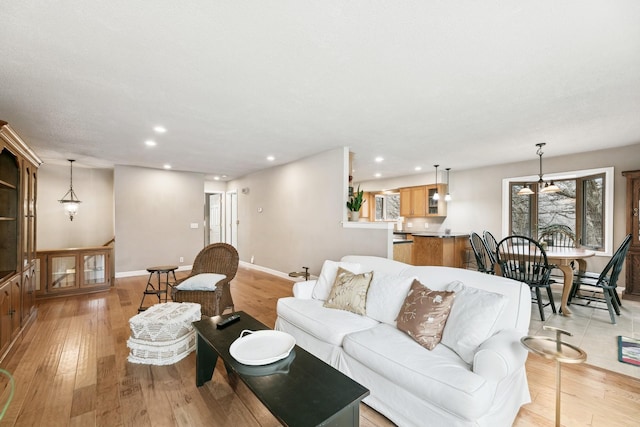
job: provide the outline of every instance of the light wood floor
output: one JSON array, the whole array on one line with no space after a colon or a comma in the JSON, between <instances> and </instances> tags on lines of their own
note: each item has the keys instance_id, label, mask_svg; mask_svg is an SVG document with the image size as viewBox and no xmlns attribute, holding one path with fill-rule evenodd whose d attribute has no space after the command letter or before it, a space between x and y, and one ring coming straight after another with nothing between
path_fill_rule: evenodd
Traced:
<instances>
[{"instance_id":1,"label":"light wood floor","mask_svg":"<svg viewBox=\"0 0 640 427\"><path fill-rule=\"evenodd\" d=\"M195 353L171 366L134 365L127 362L128 351L126 341L130 335L128 319L136 313L147 277L117 279L116 286L108 292L85 296L50 300L39 303L37 319L11 356L1 366L12 373L16 382L15 394L0 426L220 426L274 426L279 424L240 381L230 383L221 364L216 368L213 380L198 389L195 385ZM640 414L640 380L583 365L565 365L563 369L563 425L622 426L637 425ZM244 310L272 328L275 321L275 308L277 299L291 294L291 282L259 272L241 269L233 283L232 291L237 310ZM555 364L531 355L526 363L533 403L522 407L515 426L553 426L555 410ZM387 426L392 424L382 416L365 405L361 405L360 426ZM8 396L7 380L0 383L3 403Z\"/></svg>"}]
</instances>

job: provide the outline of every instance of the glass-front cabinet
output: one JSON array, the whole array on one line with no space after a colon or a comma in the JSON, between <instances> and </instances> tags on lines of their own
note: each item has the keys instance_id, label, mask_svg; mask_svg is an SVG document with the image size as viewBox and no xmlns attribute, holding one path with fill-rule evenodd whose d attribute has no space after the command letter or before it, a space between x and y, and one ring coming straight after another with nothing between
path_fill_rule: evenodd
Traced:
<instances>
[{"instance_id":1,"label":"glass-front cabinet","mask_svg":"<svg viewBox=\"0 0 640 427\"><path fill-rule=\"evenodd\" d=\"M44 251L38 251L35 276L39 279L36 285L36 295L40 297L54 295L80 293L107 288L111 285L111 260L113 248L109 246L66 249ZM47 274L42 274L45 270Z\"/></svg>"}]
</instances>

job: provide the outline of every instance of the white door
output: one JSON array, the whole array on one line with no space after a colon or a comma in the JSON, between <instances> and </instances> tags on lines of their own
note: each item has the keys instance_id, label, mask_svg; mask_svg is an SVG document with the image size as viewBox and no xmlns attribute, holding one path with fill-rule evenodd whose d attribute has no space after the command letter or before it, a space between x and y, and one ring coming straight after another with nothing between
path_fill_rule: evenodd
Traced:
<instances>
[{"instance_id":1,"label":"white door","mask_svg":"<svg viewBox=\"0 0 640 427\"><path fill-rule=\"evenodd\" d=\"M238 232L238 214L237 195L237 191L233 190L226 193L226 225L225 242L233 246L238 250L238 240L237 236Z\"/></svg>"},{"instance_id":2,"label":"white door","mask_svg":"<svg viewBox=\"0 0 640 427\"><path fill-rule=\"evenodd\" d=\"M211 244L221 242L223 241L223 197L224 193L206 193L206 200L205 223L205 246Z\"/></svg>"}]
</instances>

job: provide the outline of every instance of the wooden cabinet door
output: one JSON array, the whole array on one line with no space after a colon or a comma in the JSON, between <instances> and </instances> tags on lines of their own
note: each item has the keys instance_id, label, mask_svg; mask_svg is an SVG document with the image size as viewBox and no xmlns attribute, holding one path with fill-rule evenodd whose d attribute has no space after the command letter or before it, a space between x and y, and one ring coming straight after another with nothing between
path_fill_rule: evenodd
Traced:
<instances>
[{"instance_id":1,"label":"wooden cabinet door","mask_svg":"<svg viewBox=\"0 0 640 427\"><path fill-rule=\"evenodd\" d=\"M399 190L400 194L400 216L407 217L424 217L426 210L426 194L424 185L417 187L413 187L403 188Z\"/></svg>"},{"instance_id":2,"label":"wooden cabinet door","mask_svg":"<svg viewBox=\"0 0 640 427\"><path fill-rule=\"evenodd\" d=\"M21 312L22 314L21 305L21 275L17 275L10 281L11 287L10 315L11 317L11 339L15 338L20 330L21 324Z\"/></svg>"},{"instance_id":3,"label":"wooden cabinet door","mask_svg":"<svg viewBox=\"0 0 640 427\"><path fill-rule=\"evenodd\" d=\"M640 300L640 170L638 171L629 171L621 173L627 178L627 187L626 202L627 210L626 214L627 224L627 233L632 234L632 240L627 255L625 265L625 297L631 299Z\"/></svg>"},{"instance_id":4,"label":"wooden cabinet door","mask_svg":"<svg viewBox=\"0 0 640 427\"><path fill-rule=\"evenodd\" d=\"M4 354L5 351L11 341L11 291L12 281L7 281L0 288L0 355Z\"/></svg>"},{"instance_id":5,"label":"wooden cabinet door","mask_svg":"<svg viewBox=\"0 0 640 427\"><path fill-rule=\"evenodd\" d=\"M400 196L400 216L405 217L412 217L411 194L411 188L403 188L399 190Z\"/></svg>"}]
</instances>

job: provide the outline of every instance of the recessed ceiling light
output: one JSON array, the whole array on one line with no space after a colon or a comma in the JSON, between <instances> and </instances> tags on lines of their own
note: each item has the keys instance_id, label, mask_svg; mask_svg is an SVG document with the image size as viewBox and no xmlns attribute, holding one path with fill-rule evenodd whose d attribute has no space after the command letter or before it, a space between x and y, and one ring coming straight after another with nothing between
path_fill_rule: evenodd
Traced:
<instances>
[{"instance_id":1,"label":"recessed ceiling light","mask_svg":"<svg viewBox=\"0 0 640 427\"><path fill-rule=\"evenodd\" d=\"M168 132L167 131L167 129L165 127L161 126L155 126L153 129L155 132L160 134Z\"/></svg>"},{"instance_id":2,"label":"recessed ceiling light","mask_svg":"<svg viewBox=\"0 0 640 427\"><path fill-rule=\"evenodd\" d=\"M270 155L270 157L269 155L266 159L269 161L274 161L275 159L275 157Z\"/></svg>"},{"instance_id":3,"label":"recessed ceiling light","mask_svg":"<svg viewBox=\"0 0 640 427\"><path fill-rule=\"evenodd\" d=\"M419 166L418 166L414 168L415 171L419 171L423 169Z\"/></svg>"},{"instance_id":4,"label":"recessed ceiling light","mask_svg":"<svg viewBox=\"0 0 640 427\"><path fill-rule=\"evenodd\" d=\"M147 140L145 141L145 145L146 145L150 147L156 146L158 144L155 141L151 140Z\"/></svg>"},{"instance_id":5,"label":"recessed ceiling light","mask_svg":"<svg viewBox=\"0 0 640 427\"><path fill-rule=\"evenodd\" d=\"M376 173L373 175L377 178L381 177L382 176L381 173Z\"/></svg>"},{"instance_id":6,"label":"recessed ceiling light","mask_svg":"<svg viewBox=\"0 0 640 427\"><path fill-rule=\"evenodd\" d=\"M383 161L384 159L383 157L379 156L375 158L375 161L379 163Z\"/></svg>"},{"instance_id":7,"label":"recessed ceiling light","mask_svg":"<svg viewBox=\"0 0 640 427\"><path fill-rule=\"evenodd\" d=\"M228 176L223 174L221 177L224 179L228 177Z\"/></svg>"},{"instance_id":8,"label":"recessed ceiling light","mask_svg":"<svg viewBox=\"0 0 640 427\"><path fill-rule=\"evenodd\" d=\"M165 169L170 169L173 167L169 164L166 164L162 167Z\"/></svg>"}]
</instances>

